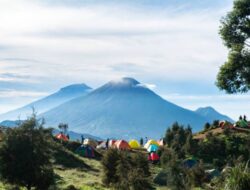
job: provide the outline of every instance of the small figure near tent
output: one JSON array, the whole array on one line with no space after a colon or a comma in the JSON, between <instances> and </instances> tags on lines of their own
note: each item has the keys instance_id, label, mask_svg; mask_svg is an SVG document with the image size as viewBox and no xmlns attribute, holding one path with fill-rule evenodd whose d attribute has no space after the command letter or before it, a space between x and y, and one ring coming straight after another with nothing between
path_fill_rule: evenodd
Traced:
<instances>
[{"instance_id":1,"label":"small figure near tent","mask_svg":"<svg viewBox=\"0 0 250 190\"><path fill-rule=\"evenodd\" d=\"M142 139L141 137L140 142L141 148L143 145L143 137Z\"/></svg>"},{"instance_id":2,"label":"small figure near tent","mask_svg":"<svg viewBox=\"0 0 250 190\"><path fill-rule=\"evenodd\" d=\"M110 148L109 147L109 137L106 141L106 149Z\"/></svg>"},{"instance_id":3,"label":"small figure near tent","mask_svg":"<svg viewBox=\"0 0 250 190\"><path fill-rule=\"evenodd\" d=\"M243 120L247 122L247 118L245 114L243 117Z\"/></svg>"},{"instance_id":4,"label":"small figure near tent","mask_svg":"<svg viewBox=\"0 0 250 190\"><path fill-rule=\"evenodd\" d=\"M68 139L69 141L70 139L70 137L68 133L66 136Z\"/></svg>"},{"instance_id":5,"label":"small figure near tent","mask_svg":"<svg viewBox=\"0 0 250 190\"><path fill-rule=\"evenodd\" d=\"M81 135L81 143L82 145L85 139L83 135Z\"/></svg>"}]
</instances>

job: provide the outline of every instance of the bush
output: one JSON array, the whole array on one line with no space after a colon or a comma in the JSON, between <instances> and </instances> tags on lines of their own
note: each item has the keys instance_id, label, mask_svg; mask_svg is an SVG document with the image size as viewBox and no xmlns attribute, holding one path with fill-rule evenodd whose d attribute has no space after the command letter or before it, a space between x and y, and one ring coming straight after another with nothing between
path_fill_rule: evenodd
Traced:
<instances>
[{"instance_id":1,"label":"bush","mask_svg":"<svg viewBox=\"0 0 250 190\"><path fill-rule=\"evenodd\" d=\"M103 177L102 182L108 187L112 187L119 190L148 190L152 188L149 178L150 174L148 162L145 155L138 153L131 156L128 152L121 152L115 149L109 149L104 155L102 160L103 172Z\"/></svg>"}]
</instances>

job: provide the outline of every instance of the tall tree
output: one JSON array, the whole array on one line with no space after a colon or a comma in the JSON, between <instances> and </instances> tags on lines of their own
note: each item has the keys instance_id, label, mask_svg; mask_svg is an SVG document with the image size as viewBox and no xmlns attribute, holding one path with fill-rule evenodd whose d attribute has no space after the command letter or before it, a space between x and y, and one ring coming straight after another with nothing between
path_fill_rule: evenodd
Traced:
<instances>
[{"instance_id":1,"label":"tall tree","mask_svg":"<svg viewBox=\"0 0 250 190\"><path fill-rule=\"evenodd\" d=\"M246 92L250 89L250 0L235 0L234 3L233 10L226 15L221 21L220 34L225 44L229 50L228 59L225 64L221 66L220 70L217 76L217 80L216 85L222 90L224 90L229 93Z\"/></svg>"}]
</instances>

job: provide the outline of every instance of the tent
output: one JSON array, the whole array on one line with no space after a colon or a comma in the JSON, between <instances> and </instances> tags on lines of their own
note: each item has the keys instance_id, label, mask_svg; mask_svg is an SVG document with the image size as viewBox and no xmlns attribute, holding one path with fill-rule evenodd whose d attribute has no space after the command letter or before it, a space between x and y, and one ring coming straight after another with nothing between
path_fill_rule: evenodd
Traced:
<instances>
[{"instance_id":1,"label":"tent","mask_svg":"<svg viewBox=\"0 0 250 190\"><path fill-rule=\"evenodd\" d=\"M151 144L147 149L148 152L156 152L159 148L159 146L154 144Z\"/></svg>"},{"instance_id":2,"label":"tent","mask_svg":"<svg viewBox=\"0 0 250 190\"><path fill-rule=\"evenodd\" d=\"M164 140L162 139L156 142L160 145L158 146L164 146Z\"/></svg>"},{"instance_id":3,"label":"tent","mask_svg":"<svg viewBox=\"0 0 250 190\"><path fill-rule=\"evenodd\" d=\"M55 136L55 137L60 140L67 141L69 140L68 137L61 133L60 133Z\"/></svg>"},{"instance_id":4,"label":"tent","mask_svg":"<svg viewBox=\"0 0 250 190\"><path fill-rule=\"evenodd\" d=\"M106 141L101 142L99 145L98 144L96 148L99 149L106 149Z\"/></svg>"},{"instance_id":5,"label":"tent","mask_svg":"<svg viewBox=\"0 0 250 190\"><path fill-rule=\"evenodd\" d=\"M244 120L241 120L237 122L237 125L239 125L239 127L244 128L248 128L248 122Z\"/></svg>"},{"instance_id":6,"label":"tent","mask_svg":"<svg viewBox=\"0 0 250 190\"><path fill-rule=\"evenodd\" d=\"M85 139L83 143L84 145L88 145L93 147L94 149L96 147L98 143L95 141L91 139Z\"/></svg>"},{"instance_id":7,"label":"tent","mask_svg":"<svg viewBox=\"0 0 250 190\"><path fill-rule=\"evenodd\" d=\"M154 144L155 145L159 146L159 145L156 141L151 139L152 140L148 140L148 141L144 146L144 148L148 149L150 145Z\"/></svg>"},{"instance_id":8,"label":"tent","mask_svg":"<svg viewBox=\"0 0 250 190\"><path fill-rule=\"evenodd\" d=\"M94 158L95 156L94 152L94 148L88 145L81 145L80 148L79 146L75 152L81 156L90 158Z\"/></svg>"},{"instance_id":9,"label":"tent","mask_svg":"<svg viewBox=\"0 0 250 190\"><path fill-rule=\"evenodd\" d=\"M115 142L113 146L114 148L122 150L126 150L131 149L128 143L124 140L119 140Z\"/></svg>"},{"instance_id":10,"label":"tent","mask_svg":"<svg viewBox=\"0 0 250 190\"><path fill-rule=\"evenodd\" d=\"M136 140L132 140L129 142L129 146L133 149L141 148L140 147L140 145L138 141Z\"/></svg>"},{"instance_id":11,"label":"tent","mask_svg":"<svg viewBox=\"0 0 250 190\"><path fill-rule=\"evenodd\" d=\"M116 140L109 140L108 146L109 148L113 148L114 144L115 144Z\"/></svg>"},{"instance_id":12,"label":"tent","mask_svg":"<svg viewBox=\"0 0 250 190\"><path fill-rule=\"evenodd\" d=\"M148 161L152 161L154 163L158 162L160 158L157 153L153 152L151 153L150 153L148 157Z\"/></svg>"},{"instance_id":13,"label":"tent","mask_svg":"<svg viewBox=\"0 0 250 190\"><path fill-rule=\"evenodd\" d=\"M216 169L212 169L210 170L205 170L205 173L208 174L209 179L211 179L215 177L217 177L221 175L220 171Z\"/></svg>"}]
</instances>

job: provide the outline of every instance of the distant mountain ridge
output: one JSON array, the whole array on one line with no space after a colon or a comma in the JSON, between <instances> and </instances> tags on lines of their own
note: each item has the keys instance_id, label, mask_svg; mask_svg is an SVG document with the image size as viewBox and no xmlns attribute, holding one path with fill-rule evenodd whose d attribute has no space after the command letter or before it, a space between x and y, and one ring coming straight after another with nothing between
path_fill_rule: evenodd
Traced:
<instances>
[{"instance_id":1,"label":"distant mountain ridge","mask_svg":"<svg viewBox=\"0 0 250 190\"><path fill-rule=\"evenodd\" d=\"M28 116L32 114L32 110L34 107L36 114L40 114L49 110L61 104L77 97L86 95L89 91L90 92L91 88L85 84L73 84L75 85L70 85L60 89L59 91L44 98L38 100L27 105L12 111L0 115L0 121L7 120L26 119L27 117Z\"/></svg>"},{"instance_id":2,"label":"distant mountain ridge","mask_svg":"<svg viewBox=\"0 0 250 190\"><path fill-rule=\"evenodd\" d=\"M68 123L70 130L74 131L78 134L86 133L103 138L122 138L127 139L144 137L159 138L163 136L167 127L171 126L176 121L184 125L190 125L195 132L201 130L206 122L211 122L214 120L224 120L233 121L228 117L221 114L211 107L200 108L195 111L188 110L172 103L162 98L144 85L132 78L124 78L117 80L113 80L94 90L84 84L71 85L61 89L56 93L34 102L21 108L5 114L0 115L0 120L6 120L5 124L10 125L17 121L12 121L7 117L15 115L14 119L17 119L17 113L25 117L30 115L32 104L38 112L38 118L45 118L46 126L56 128L59 123ZM28 115L27 108L29 112Z\"/></svg>"},{"instance_id":3,"label":"distant mountain ridge","mask_svg":"<svg viewBox=\"0 0 250 190\"><path fill-rule=\"evenodd\" d=\"M40 117L44 117L48 126L52 126L56 125L60 122L68 123L72 130L79 132L84 131L84 132L105 138L111 137L128 139L129 138L138 138L147 136L154 138L159 138L164 135L166 128L170 126L177 121L182 124L188 125L189 123L193 128L195 132L201 129L208 120L204 117L192 111L185 109L165 100L143 85L134 79L130 78L121 78L123 79L108 82L108 83L94 90L84 97L79 97L63 104L40 115Z\"/></svg>"},{"instance_id":4,"label":"distant mountain ridge","mask_svg":"<svg viewBox=\"0 0 250 190\"><path fill-rule=\"evenodd\" d=\"M227 116L220 113L213 108L209 106L207 107L198 108L198 109L194 111L198 114L208 119L211 124L214 120L225 120L233 123L234 121L234 120Z\"/></svg>"},{"instance_id":5,"label":"distant mountain ridge","mask_svg":"<svg viewBox=\"0 0 250 190\"><path fill-rule=\"evenodd\" d=\"M77 133L73 131L68 131L67 134L69 134L71 140L77 140L81 141L81 135L82 137L82 134L85 139L88 138L100 141L101 140L103 139L100 138L89 134L85 134ZM20 120L12 121L8 120L4 120L6 121L0 122L0 127L10 128L17 127L24 121ZM54 129L53 131L53 135L56 135L57 134L61 132L57 129Z\"/></svg>"}]
</instances>

